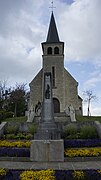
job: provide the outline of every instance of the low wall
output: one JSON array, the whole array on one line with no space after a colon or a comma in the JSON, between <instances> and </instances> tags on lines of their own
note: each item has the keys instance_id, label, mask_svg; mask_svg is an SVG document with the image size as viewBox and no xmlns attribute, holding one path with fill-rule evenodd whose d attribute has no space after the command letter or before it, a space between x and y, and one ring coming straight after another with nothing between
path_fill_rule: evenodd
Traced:
<instances>
[{"instance_id":1,"label":"low wall","mask_svg":"<svg viewBox=\"0 0 101 180\"><path fill-rule=\"evenodd\" d=\"M101 139L101 123L99 121L95 121L94 124L97 131L100 139Z\"/></svg>"},{"instance_id":2,"label":"low wall","mask_svg":"<svg viewBox=\"0 0 101 180\"><path fill-rule=\"evenodd\" d=\"M1 137L4 133L5 129L7 125L7 122L2 122L0 125L0 139Z\"/></svg>"},{"instance_id":3,"label":"low wall","mask_svg":"<svg viewBox=\"0 0 101 180\"><path fill-rule=\"evenodd\" d=\"M29 129L30 125L34 125L36 123L26 122L18 122L14 121L16 122L8 122L8 125L6 126L13 126L18 130L16 131L23 132L30 132Z\"/></svg>"}]
</instances>

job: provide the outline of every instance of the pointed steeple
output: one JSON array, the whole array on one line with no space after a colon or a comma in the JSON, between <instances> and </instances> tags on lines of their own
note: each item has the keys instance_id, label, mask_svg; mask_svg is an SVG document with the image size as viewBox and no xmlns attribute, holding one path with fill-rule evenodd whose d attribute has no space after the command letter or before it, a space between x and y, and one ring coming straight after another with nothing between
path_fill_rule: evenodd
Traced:
<instances>
[{"instance_id":1,"label":"pointed steeple","mask_svg":"<svg viewBox=\"0 0 101 180\"><path fill-rule=\"evenodd\" d=\"M60 42L57 29L54 16L53 12L52 11L51 18L49 28L46 42L49 43L56 43Z\"/></svg>"}]
</instances>

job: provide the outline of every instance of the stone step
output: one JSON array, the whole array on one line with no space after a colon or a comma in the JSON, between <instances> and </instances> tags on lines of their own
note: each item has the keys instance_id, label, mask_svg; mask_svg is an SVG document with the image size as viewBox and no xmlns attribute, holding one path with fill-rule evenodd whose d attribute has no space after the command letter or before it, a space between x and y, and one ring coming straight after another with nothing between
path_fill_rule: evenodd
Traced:
<instances>
[{"instance_id":1,"label":"stone step","mask_svg":"<svg viewBox=\"0 0 101 180\"><path fill-rule=\"evenodd\" d=\"M22 162L16 161L18 162L10 161L0 161L0 168L19 170L29 170L27 169L36 170L48 169L61 170L79 170L94 169L94 170L101 169L101 160L98 160L98 158L95 162L95 160L74 162L76 161L67 162L40 162L42 163L38 162Z\"/></svg>"},{"instance_id":2,"label":"stone step","mask_svg":"<svg viewBox=\"0 0 101 180\"><path fill-rule=\"evenodd\" d=\"M55 122L67 122L67 123L71 122L70 117L71 116L66 116L66 114L64 113L55 113L54 116ZM39 123L41 119L41 116L35 116L34 118L34 122L35 122Z\"/></svg>"},{"instance_id":3,"label":"stone step","mask_svg":"<svg viewBox=\"0 0 101 180\"><path fill-rule=\"evenodd\" d=\"M64 158L64 162L82 162L97 161L101 161L101 156L97 157L76 157L70 158L72 157L66 157ZM10 162L33 162L31 161L30 161L30 157L0 157L0 164L5 161ZM34 161L33 163L35 163Z\"/></svg>"}]
</instances>

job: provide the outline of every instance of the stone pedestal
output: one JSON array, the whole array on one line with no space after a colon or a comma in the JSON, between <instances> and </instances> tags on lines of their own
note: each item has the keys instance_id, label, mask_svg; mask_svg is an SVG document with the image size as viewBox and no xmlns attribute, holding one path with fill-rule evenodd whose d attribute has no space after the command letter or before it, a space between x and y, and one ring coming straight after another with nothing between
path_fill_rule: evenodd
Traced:
<instances>
[{"instance_id":1,"label":"stone pedestal","mask_svg":"<svg viewBox=\"0 0 101 180\"><path fill-rule=\"evenodd\" d=\"M30 159L31 161L42 162L58 162L62 161L63 163L64 159L64 141L62 140L32 140L31 143L30 155Z\"/></svg>"},{"instance_id":2,"label":"stone pedestal","mask_svg":"<svg viewBox=\"0 0 101 180\"><path fill-rule=\"evenodd\" d=\"M40 123L38 129L37 128L37 132L34 136L34 139L37 140L47 140L60 139L60 132L55 123L54 116L53 104L52 91L52 80L51 73L49 72L45 73L44 74L44 80L43 97L42 110Z\"/></svg>"}]
</instances>

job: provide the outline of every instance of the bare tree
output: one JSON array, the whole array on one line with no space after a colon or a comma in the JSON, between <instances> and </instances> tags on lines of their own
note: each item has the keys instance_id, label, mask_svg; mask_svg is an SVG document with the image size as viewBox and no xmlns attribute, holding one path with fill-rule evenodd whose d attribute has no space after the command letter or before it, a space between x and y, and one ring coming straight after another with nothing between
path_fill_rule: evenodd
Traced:
<instances>
[{"instance_id":1,"label":"bare tree","mask_svg":"<svg viewBox=\"0 0 101 180\"><path fill-rule=\"evenodd\" d=\"M85 97L84 101L87 102L87 116L90 116L91 115L90 108L91 102L96 100L97 98L97 96L93 94L92 90L87 90L83 92L83 94Z\"/></svg>"}]
</instances>

